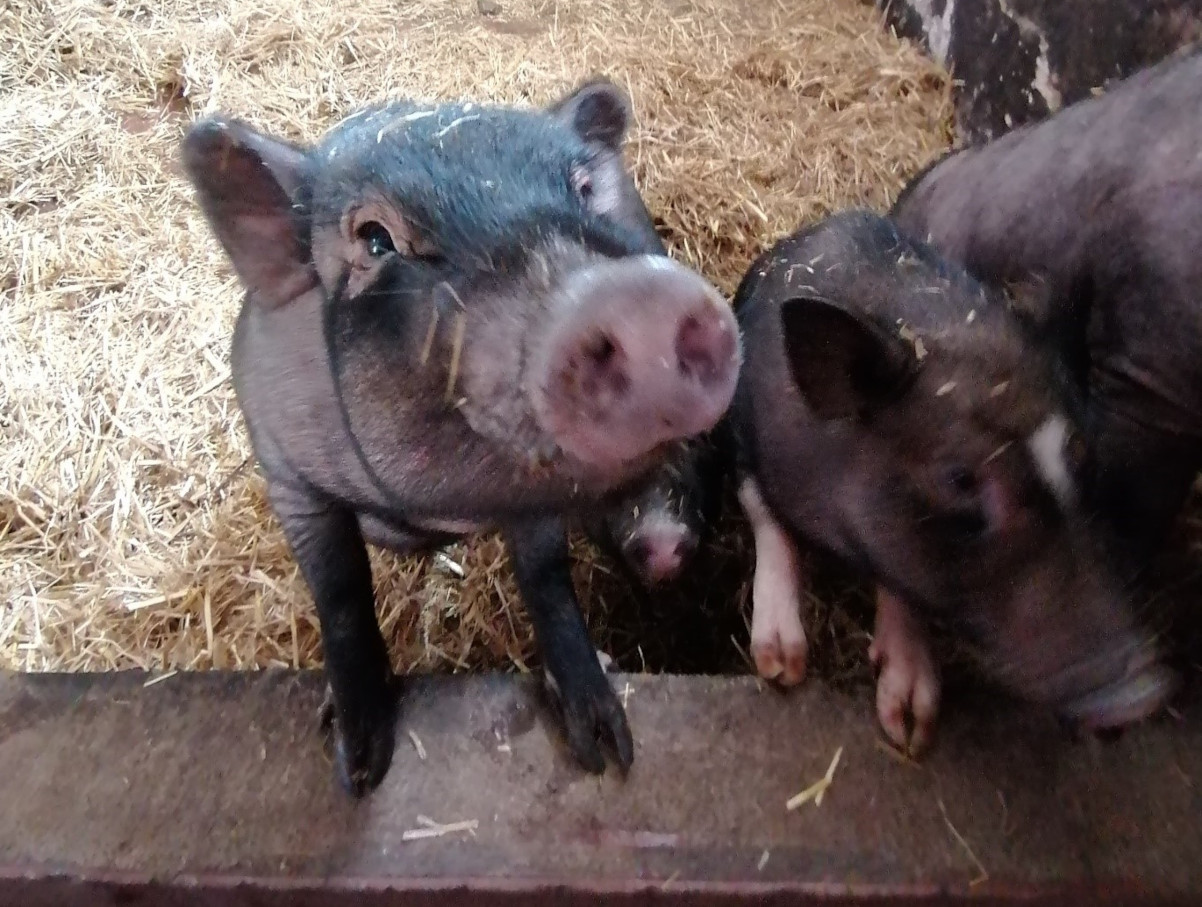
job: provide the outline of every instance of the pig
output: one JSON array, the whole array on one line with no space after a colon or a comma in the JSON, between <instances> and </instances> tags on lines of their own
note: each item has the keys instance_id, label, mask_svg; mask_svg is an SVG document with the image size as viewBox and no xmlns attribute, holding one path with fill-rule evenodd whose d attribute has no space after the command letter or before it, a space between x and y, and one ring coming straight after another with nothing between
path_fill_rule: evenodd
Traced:
<instances>
[{"instance_id":1,"label":"pig","mask_svg":"<svg viewBox=\"0 0 1202 907\"><path fill-rule=\"evenodd\" d=\"M683 441L652 480L615 508L586 517L587 533L599 547L615 558L632 580L648 591L676 582L691 567L717 516L726 464L724 449L708 435Z\"/></svg>"},{"instance_id":2,"label":"pig","mask_svg":"<svg viewBox=\"0 0 1202 907\"><path fill-rule=\"evenodd\" d=\"M781 239L754 262L735 293L734 306L743 333L744 361L729 418L736 445L736 494L754 535L752 649L758 673L789 686L804 678L807 643L799 611L806 549L838 558L874 583L876 614L870 657L879 670L876 703L880 725L892 743L920 756L932 743L942 683L929 647L928 624L936 619L972 639L992 676L1019 695L1051 706L1067 719L1095 729L1120 726L1154 712L1174 690L1174 675L1164 667L1149 635L1138 626L1079 503L1083 448L1080 409L1055 350L1010 313L1017 300L981 283L878 213L851 208Z\"/></svg>"},{"instance_id":3,"label":"pig","mask_svg":"<svg viewBox=\"0 0 1202 907\"><path fill-rule=\"evenodd\" d=\"M1086 505L1109 529L1111 557L1127 580L1138 579L1173 525L1202 464L1202 193L1202 54L1197 50L1171 57L1133 75L1104 94L1070 105L1042 122L1019 128L989 143L952 152L912 178L890 211L902 228L927 241L985 283L1043 282L1047 289L1022 315L1040 331L1054 336L1085 404L1084 429L1092 466L1084 491Z\"/></svg>"},{"instance_id":4,"label":"pig","mask_svg":"<svg viewBox=\"0 0 1202 907\"><path fill-rule=\"evenodd\" d=\"M231 357L236 395L273 509L316 605L322 636L336 776L349 794L360 798L376 788L390 768L395 738L396 682L376 619L366 543L409 553L481 531L500 530L548 672L558 691L568 747L584 769L603 773L606 742L624 774L633 761L633 740L626 718L591 645L569 573L567 530L582 514L618 508L647 482L680 440L709 431L730 405L741 363L741 343L730 305L706 279L667 256L621 155L631 116L627 98L612 82L597 76L543 109L399 100L362 108L310 146L267 134L233 117L215 114L192 125L182 143L182 160L204 216L246 292L233 333Z\"/></svg>"}]
</instances>

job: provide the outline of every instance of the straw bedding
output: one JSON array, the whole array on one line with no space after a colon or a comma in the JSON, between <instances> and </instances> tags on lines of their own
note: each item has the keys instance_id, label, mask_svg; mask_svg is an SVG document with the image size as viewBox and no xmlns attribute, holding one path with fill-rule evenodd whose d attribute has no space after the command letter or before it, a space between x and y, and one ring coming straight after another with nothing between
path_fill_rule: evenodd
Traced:
<instances>
[{"instance_id":1,"label":"straw bedding","mask_svg":"<svg viewBox=\"0 0 1202 907\"><path fill-rule=\"evenodd\" d=\"M0 3L0 483L0 666L32 670L244 668L321 663L315 612L265 501L230 385L226 352L240 290L198 214L175 161L181 130L195 116L220 108L295 139L311 139L362 103L393 95L542 104L591 73L606 72L628 87L637 119L628 157L674 251L730 292L751 258L775 236L852 202L885 205L910 173L947 147L950 108L945 77L915 49L893 39L859 0L573 0L473 0L369 3L325 0L61 0ZM410 560L373 553L381 623L399 669L433 670L529 665L534 648L497 538L487 538ZM693 590L640 600L581 542L577 578L598 644L631 669L741 669L746 630L748 564L745 537L724 531ZM817 668L830 677L862 671L862 613L828 606L852 593L836 578L813 603Z\"/></svg>"}]
</instances>

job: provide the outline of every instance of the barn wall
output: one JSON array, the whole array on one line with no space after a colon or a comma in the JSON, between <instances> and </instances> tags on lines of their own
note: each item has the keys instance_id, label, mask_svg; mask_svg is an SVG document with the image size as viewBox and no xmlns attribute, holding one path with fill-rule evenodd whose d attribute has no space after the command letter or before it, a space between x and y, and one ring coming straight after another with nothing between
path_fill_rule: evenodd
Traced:
<instances>
[{"instance_id":1,"label":"barn wall","mask_svg":"<svg viewBox=\"0 0 1202 907\"><path fill-rule=\"evenodd\" d=\"M901 35L920 40L936 60L950 68L961 85L956 88L956 121L960 139L971 142L991 139L1015 126L1034 121L1172 53L1202 39L1202 0L913 0L875 0L890 25Z\"/></svg>"}]
</instances>

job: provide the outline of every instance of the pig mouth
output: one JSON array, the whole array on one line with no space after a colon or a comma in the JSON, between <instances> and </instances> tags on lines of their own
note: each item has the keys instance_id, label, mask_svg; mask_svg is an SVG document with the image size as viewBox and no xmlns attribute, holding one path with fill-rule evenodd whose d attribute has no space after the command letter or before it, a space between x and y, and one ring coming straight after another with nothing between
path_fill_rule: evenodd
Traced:
<instances>
[{"instance_id":1,"label":"pig mouth","mask_svg":"<svg viewBox=\"0 0 1202 907\"><path fill-rule=\"evenodd\" d=\"M1061 705L1059 709L1063 716L1086 730L1099 731L1116 729L1148 718L1160 710L1178 689L1178 679L1173 671L1156 661L1153 655L1144 653L1134 659L1123 676Z\"/></svg>"}]
</instances>

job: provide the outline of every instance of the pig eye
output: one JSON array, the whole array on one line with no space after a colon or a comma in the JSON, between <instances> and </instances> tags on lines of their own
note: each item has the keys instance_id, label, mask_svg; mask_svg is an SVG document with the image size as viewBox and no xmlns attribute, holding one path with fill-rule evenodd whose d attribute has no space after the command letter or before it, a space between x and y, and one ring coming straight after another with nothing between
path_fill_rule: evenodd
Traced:
<instances>
[{"instance_id":1,"label":"pig eye","mask_svg":"<svg viewBox=\"0 0 1202 907\"><path fill-rule=\"evenodd\" d=\"M943 480L946 486L956 494L966 496L975 494L978 489L978 482L976 476L967 468L961 465L956 465L945 468Z\"/></svg>"},{"instance_id":2,"label":"pig eye","mask_svg":"<svg viewBox=\"0 0 1202 907\"><path fill-rule=\"evenodd\" d=\"M573 169L571 179L573 190L579 195L581 199L587 202L591 199L594 193L592 178L588 171L582 167L577 167Z\"/></svg>"},{"instance_id":3,"label":"pig eye","mask_svg":"<svg viewBox=\"0 0 1202 907\"><path fill-rule=\"evenodd\" d=\"M374 221L369 221L362 224L356 232L357 237L366 244L369 254L376 259L397 251L394 244L390 232L381 224Z\"/></svg>"}]
</instances>

